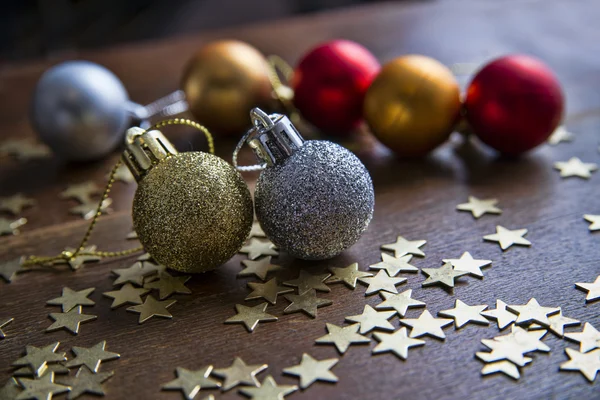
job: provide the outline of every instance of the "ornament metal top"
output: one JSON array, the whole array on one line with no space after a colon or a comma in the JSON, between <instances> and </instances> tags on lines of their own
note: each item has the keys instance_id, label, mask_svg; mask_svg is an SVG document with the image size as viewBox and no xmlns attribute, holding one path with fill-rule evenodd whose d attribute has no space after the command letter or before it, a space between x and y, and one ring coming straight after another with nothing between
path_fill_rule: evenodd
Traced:
<instances>
[{"instance_id":1,"label":"ornament metal top","mask_svg":"<svg viewBox=\"0 0 600 400\"><path fill-rule=\"evenodd\" d=\"M354 244L366 229L373 215L374 201L374 192L370 174L356 156L343 147L331 142L314 140L305 141L287 117L279 114L268 115L258 108L254 108L250 115L254 127L245 141L253 150L259 161L267 165L257 180L255 195L255 211L262 228L271 241L283 250L295 257L308 260L315 260L332 258Z\"/></svg>"}]
</instances>

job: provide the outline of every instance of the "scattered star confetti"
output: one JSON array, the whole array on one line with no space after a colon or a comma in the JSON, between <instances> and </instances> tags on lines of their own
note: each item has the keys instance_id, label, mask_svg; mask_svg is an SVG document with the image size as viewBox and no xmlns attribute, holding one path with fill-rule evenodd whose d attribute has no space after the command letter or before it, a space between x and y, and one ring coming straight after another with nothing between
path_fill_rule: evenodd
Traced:
<instances>
[{"instance_id":1,"label":"scattered star confetti","mask_svg":"<svg viewBox=\"0 0 600 400\"><path fill-rule=\"evenodd\" d=\"M94 292L95 288L89 288L78 291L75 291L65 286L62 291L62 296L54 299L48 300L45 304L52 305L58 305L62 306L62 311L67 312L79 305L82 306L92 306L96 303L87 297L93 292Z\"/></svg>"},{"instance_id":2,"label":"scattered star confetti","mask_svg":"<svg viewBox=\"0 0 600 400\"><path fill-rule=\"evenodd\" d=\"M600 274L593 283L584 283L580 282L574 284L578 289L589 292L586 297L586 302L594 301L600 298Z\"/></svg>"},{"instance_id":3,"label":"scattered star confetti","mask_svg":"<svg viewBox=\"0 0 600 400\"><path fill-rule=\"evenodd\" d=\"M299 295L293 294L288 294L284 295L285 299L291 302L283 311L286 314L302 311L313 318L316 318L317 308L331 305L333 302L327 299L318 298L315 289L310 289Z\"/></svg>"},{"instance_id":4,"label":"scattered star confetti","mask_svg":"<svg viewBox=\"0 0 600 400\"><path fill-rule=\"evenodd\" d=\"M114 285L117 285L126 283L130 283L134 284L138 286L143 286L144 278L157 272L153 265L148 265L145 263L138 261L131 266L127 268L119 269L112 270L113 273L119 277L114 281Z\"/></svg>"},{"instance_id":5,"label":"scattered star confetti","mask_svg":"<svg viewBox=\"0 0 600 400\"><path fill-rule=\"evenodd\" d=\"M496 361L507 360L521 367L525 366L527 362L527 358L523 356L523 352L520 348L509 341L499 341L484 339L483 338L482 343L493 351L489 352L477 352L476 357L487 363Z\"/></svg>"},{"instance_id":6,"label":"scattered star confetti","mask_svg":"<svg viewBox=\"0 0 600 400\"><path fill-rule=\"evenodd\" d=\"M545 327L549 326L549 321L547 316L555 314L559 312L559 308L551 307L541 307L535 298L531 298L526 305L507 305L508 310L518 314L518 319L514 322L517 324L527 324L531 322L535 322Z\"/></svg>"},{"instance_id":7,"label":"scattered star confetti","mask_svg":"<svg viewBox=\"0 0 600 400\"><path fill-rule=\"evenodd\" d=\"M96 315L81 314L82 308L81 306L77 306L67 312L61 313L50 313L49 315L55 322L50 326L46 330L46 332L52 332L57 330L64 329L69 331L74 334L78 334L81 322L82 323L90 321L97 319Z\"/></svg>"},{"instance_id":8,"label":"scattered star confetti","mask_svg":"<svg viewBox=\"0 0 600 400\"><path fill-rule=\"evenodd\" d=\"M483 376L488 375L496 373L502 373L516 380L520 379L520 373L519 369L516 365L511 362L507 360L499 361L488 363L482 368L481 373ZM531 363L531 358L527 357L524 357L525 364Z\"/></svg>"},{"instance_id":9,"label":"scattered star confetti","mask_svg":"<svg viewBox=\"0 0 600 400\"><path fill-rule=\"evenodd\" d=\"M580 325L582 323L578 320L574 319L563 316L561 308L559 306L559 313L548 317L550 323L548 329L559 337L563 337L564 333L564 327ZM529 326L529 330L536 329L542 329L543 327L537 324L533 324Z\"/></svg>"},{"instance_id":10,"label":"scattered star confetti","mask_svg":"<svg viewBox=\"0 0 600 400\"><path fill-rule=\"evenodd\" d=\"M249 332L253 332L259 322L269 322L279 320L276 316L269 314L265 312L268 306L267 301L256 306L248 307L237 303L235 306L237 314L235 316L231 317L225 321L226 324L235 323L243 323Z\"/></svg>"},{"instance_id":11,"label":"scattered star confetti","mask_svg":"<svg viewBox=\"0 0 600 400\"><path fill-rule=\"evenodd\" d=\"M402 317L404 317L408 309L414 307L425 307L425 303L421 301L417 300L411 298L412 292L412 288L399 294L395 294L384 292L379 293L384 297L384 301L374 307L378 310L394 310Z\"/></svg>"},{"instance_id":12,"label":"scattered star confetti","mask_svg":"<svg viewBox=\"0 0 600 400\"><path fill-rule=\"evenodd\" d=\"M193 292L185 286L185 283L192 277L188 275L184 276L179 276L175 277L166 272L160 273L158 280L147 283L144 284L144 287L150 289L159 289L159 297L161 301L176 293L179 294L190 294Z\"/></svg>"},{"instance_id":13,"label":"scattered star confetti","mask_svg":"<svg viewBox=\"0 0 600 400\"><path fill-rule=\"evenodd\" d=\"M134 182L135 182L135 179L131 172L127 166L123 164L121 164L117 169L114 174L113 177L115 181L120 181L127 184ZM106 175L106 179L109 179L110 175L110 172Z\"/></svg>"},{"instance_id":14,"label":"scattered star confetti","mask_svg":"<svg viewBox=\"0 0 600 400\"><path fill-rule=\"evenodd\" d=\"M489 325L488 320L480 313L488 307L487 305L479 305L471 306L457 299L455 302L455 308L446 310L439 311L438 315L445 317L453 318L457 329L462 327L470 322L478 324Z\"/></svg>"},{"instance_id":15,"label":"scattered star confetti","mask_svg":"<svg viewBox=\"0 0 600 400\"><path fill-rule=\"evenodd\" d=\"M1 217L0 218L0 236L5 235L17 235L20 233L19 228L27 223L27 218L20 218L16 220L11 220Z\"/></svg>"},{"instance_id":16,"label":"scattered star confetti","mask_svg":"<svg viewBox=\"0 0 600 400\"><path fill-rule=\"evenodd\" d=\"M522 353L526 353L534 351L550 352L550 347L540 340L546 335L547 331L543 330L528 331L516 325L512 325L511 333L501 336L495 337L494 340L499 341L507 341L514 347L519 349Z\"/></svg>"},{"instance_id":17,"label":"scattered star confetti","mask_svg":"<svg viewBox=\"0 0 600 400\"><path fill-rule=\"evenodd\" d=\"M105 292L102 294L105 296L113 299L113 304L112 302L111 308L116 308L125 304L131 304L138 305L143 303L142 296L148 293L151 289L141 288L137 288L129 283L127 283L118 290L115 291Z\"/></svg>"},{"instance_id":18,"label":"scattered star confetti","mask_svg":"<svg viewBox=\"0 0 600 400\"><path fill-rule=\"evenodd\" d=\"M171 300L159 301L155 299L152 295L148 295L145 300L143 304L131 306L126 309L128 311L140 314L139 321L140 324L143 323L153 317L172 318L172 314L166 309L176 303L176 300Z\"/></svg>"},{"instance_id":19,"label":"scattered star confetti","mask_svg":"<svg viewBox=\"0 0 600 400\"><path fill-rule=\"evenodd\" d=\"M315 342L319 344L334 344L340 354L344 354L351 344L363 344L370 343L370 339L358 333L360 326L359 322L348 326L341 327L330 323L326 323L326 328L329 333L315 340Z\"/></svg>"},{"instance_id":20,"label":"scattered star confetti","mask_svg":"<svg viewBox=\"0 0 600 400\"><path fill-rule=\"evenodd\" d=\"M4 262L0 265L0 275L5 281L10 283L15 277L18 273L24 270L22 264L25 259L24 257L20 257Z\"/></svg>"},{"instance_id":21,"label":"scattered star confetti","mask_svg":"<svg viewBox=\"0 0 600 400\"><path fill-rule=\"evenodd\" d=\"M81 183L69 185L66 190L60 193L60 197L64 199L74 199L78 201L83 204L92 202L91 196L100 193L100 188L92 181L86 181Z\"/></svg>"},{"instance_id":22,"label":"scattered star confetti","mask_svg":"<svg viewBox=\"0 0 600 400\"><path fill-rule=\"evenodd\" d=\"M382 249L391 251L395 253L395 257L400 257L409 254L415 255L423 257L425 256L424 252L419 249L427 242L424 240L409 241L402 237L403 236L398 236L395 243L381 245L381 249Z\"/></svg>"},{"instance_id":23,"label":"scattered star confetti","mask_svg":"<svg viewBox=\"0 0 600 400\"><path fill-rule=\"evenodd\" d=\"M70 391L70 387L54 383L54 372L50 372L36 379L20 378L17 380L24 390L18 395L17 399L24 399L51 400L54 395Z\"/></svg>"},{"instance_id":24,"label":"scattered star confetti","mask_svg":"<svg viewBox=\"0 0 600 400\"><path fill-rule=\"evenodd\" d=\"M27 139L12 139L4 142L0 147L0 154L8 154L12 155L20 161L27 161L35 159L47 158L51 156L51 150L46 146L40 143Z\"/></svg>"},{"instance_id":25,"label":"scattered star confetti","mask_svg":"<svg viewBox=\"0 0 600 400\"><path fill-rule=\"evenodd\" d=\"M420 316L416 319L400 319L401 323L412 328L410 335L411 338L421 337L422 336L427 335L441 339L445 339L445 335L442 328L453 323L453 319L438 318L434 318L428 310L424 310Z\"/></svg>"},{"instance_id":26,"label":"scattered star confetti","mask_svg":"<svg viewBox=\"0 0 600 400\"><path fill-rule=\"evenodd\" d=\"M89 202L80 204L69 209L69 212L72 214L81 216L85 220L90 220L96 215L98 207L99 202ZM100 211L105 214L109 213L113 210L109 208L112 203L112 198L107 198L102 201L102 205Z\"/></svg>"},{"instance_id":27,"label":"scattered star confetti","mask_svg":"<svg viewBox=\"0 0 600 400\"><path fill-rule=\"evenodd\" d=\"M573 140L574 139L574 135L563 126L558 126L548 139L547 142L551 145L556 145L562 142L569 142Z\"/></svg>"},{"instance_id":28,"label":"scattered star confetti","mask_svg":"<svg viewBox=\"0 0 600 400\"><path fill-rule=\"evenodd\" d=\"M315 381L322 381L334 383L338 381L338 377L330 371L337 363L339 359L335 358L320 360L315 359L307 353L303 353L301 363L295 366L283 369L283 373L291 375L298 376L300 380L300 388L305 389L312 385Z\"/></svg>"},{"instance_id":29,"label":"scattered star confetti","mask_svg":"<svg viewBox=\"0 0 600 400\"><path fill-rule=\"evenodd\" d=\"M115 372L105 372L93 373L86 367L81 367L76 373L75 377L71 377L60 383L69 387L70 387L70 391L67 396L67 400L72 400L77 398L84 394L91 394L99 396L104 396L105 394L104 390L101 384L113 376Z\"/></svg>"},{"instance_id":30,"label":"scattered star confetti","mask_svg":"<svg viewBox=\"0 0 600 400\"><path fill-rule=\"evenodd\" d=\"M15 378L10 378L5 384L4 386L0 388L0 399L5 400L11 400L16 399L21 391L19 383L17 382Z\"/></svg>"},{"instance_id":31,"label":"scattered star confetti","mask_svg":"<svg viewBox=\"0 0 600 400\"><path fill-rule=\"evenodd\" d=\"M247 254L250 260L255 260L262 256L278 256L279 254L277 250L275 245L271 242L267 240L263 240L255 238L250 238L247 242L238 252Z\"/></svg>"},{"instance_id":32,"label":"scattered star confetti","mask_svg":"<svg viewBox=\"0 0 600 400\"><path fill-rule=\"evenodd\" d=\"M401 327L400 329L390 334L386 333L374 332L373 335L380 343L375 346L372 351L373 354L387 352L391 352L402 359L406 359L408 355L408 351L410 347L421 346L425 344L424 340L407 337L407 327Z\"/></svg>"},{"instance_id":33,"label":"scattered star confetti","mask_svg":"<svg viewBox=\"0 0 600 400\"><path fill-rule=\"evenodd\" d=\"M264 257L256 261L248 260L243 260L241 263L246 267L238 273L238 277L256 276L264 282L269 272L281 270L282 266L271 264L271 256L267 256L269 257Z\"/></svg>"},{"instance_id":34,"label":"scattered star confetti","mask_svg":"<svg viewBox=\"0 0 600 400\"><path fill-rule=\"evenodd\" d=\"M249 238L253 237L266 238L266 234L265 233L262 229L259 222L258 221L254 221L252 225L251 230L249 234Z\"/></svg>"},{"instance_id":35,"label":"scattered star confetti","mask_svg":"<svg viewBox=\"0 0 600 400\"><path fill-rule=\"evenodd\" d=\"M554 164L554 168L560 171L560 176L563 178L573 177L577 177L585 179L590 179L592 172L596 171L598 168L597 164L593 163L585 163L581 161L578 157L573 157L566 162L557 162Z\"/></svg>"},{"instance_id":36,"label":"scattered star confetti","mask_svg":"<svg viewBox=\"0 0 600 400\"><path fill-rule=\"evenodd\" d=\"M256 388L252 387L244 388L240 389L240 392L251 399L260 400L283 400L283 398L299 389L296 385L278 385L271 375L268 375L264 380L260 386Z\"/></svg>"},{"instance_id":37,"label":"scattered star confetti","mask_svg":"<svg viewBox=\"0 0 600 400\"><path fill-rule=\"evenodd\" d=\"M132 231L131 232L127 234L126 239L129 240L138 240L139 238L137 233L138 232ZM150 259L151 257L148 252L143 255L147 255Z\"/></svg>"},{"instance_id":38,"label":"scattered star confetti","mask_svg":"<svg viewBox=\"0 0 600 400\"><path fill-rule=\"evenodd\" d=\"M506 309L507 304L500 300L496 300L496 309L484 311L480 313L489 318L497 320L498 328L502 330L517 320L517 315L511 312Z\"/></svg>"},{"instance_id":39,"label":"scattered star confetti","mask_svg":"<svg viewBox=\"0 0 600 400\"><path fill-rule=\"evenodd\" d=\"M85 365L90 370L95 373L97 373L100 366L101 362L113 360L120 358L119 353L110 352L105 350L106 346L106 341L102 341L89 348L74 346L71 350L76 357L67 361L65 364L66 367L71 368Z\"/></svg>"},{"instance_id":40,"label":"scattered star confetti","mask_svg":"<svg viewBox=\"0 0 600 400\"><path fill-rule=\"evenodd\" d=\"M0 339L4 339L6 336L3 330L3 328L7 326L9 324L14 321L14 318L7 318L9 319L1 320L0 321Z\"/></svg>"},{"instance_id":41,"label":"scattered star confetti","mask_svg":"<svg viewBox=\"0 0 600 400\"><path fill-rule=\"evenodd\" d=\"M358 278L370 277L374 275L370 273L365 271L360 271L358 263L353 263L348 266L344 268L330 267L329 269L333 275L327 280L327 283L335 283L342 282L348 287L355 290Z\"/></svg>"},{"instance_id":42,"label":"scattered star confetti","mask_svg":"<svg viewBox=\"0 0 600 400\"><path fill-rule=\"evenodd\" d=\"M423 287L440 284L453 289L455 283L455 279L468 274L468 272L464 271L458 271L453 269L452 264L448 263L444 263L442 267L438 268L422 268L422 272L428 276L428 277L422 284Z\"/></svg>"},{"instance_id":43,"label":"scattered star confetti","mask_svg":"<svg viewBox=\"0 0 600 400\"><path fill-rule=\"evenodd\" d=\"M85 263L92 262L96 262L102 260L101 256L85 254L88 253L93 253L97 251L97 246L92 245L84 247L78 255L68 260L63 259L55 261L54 264L68 264L73 271L79 270ZM76 249L68 247L64 250L74 255Z\"/></svg>"},{"instance_id":44,"label":"scattered star confetti","mask_svg":"<svg viewBox=\"0 0 600 400\"><path fill-rule=\"evenodd\" d=\"M329 292L332 290L324 282L332 275L328 273L316 275L311 274L304 270L300 270L298 278L288 281L282 283L287 286L297 287L299 293L303 293L311 289L324 292Z\"/></svg>"},{"instance_id":45,"label":"scattered star confetti","mask_svg":"<svg viewBox=\"0 0 600 400\"><path fill-rule=\"evenodd\" d=\"M579 371L588 381L593 382L595 379L597 374L600 369L600 350L596 350L586 353L581 353L571 348L566 348L565 351L570 360L560 365L560 370Z\"/></svg>"},{"instance_id":46,"label":"scattered star confetti","mask_svg":"<svg viewBox=\"0 0 600 400\"><path fill-rule=\"evenodd\" d=\"M12 196L0 198L0 211L5 211L10 213L13 215L17 215L22 212L23 209L33 206L37 203L34 199L25 197L22 193L18 193Z\"/></svg>"},{"instance_id":47,"label":"scattered star confetti","mask_svg":"<svg viewBox=\"0 0 600 400\"><path fill-rule=\"evenodd\" d=\"M495 206L499 200L495 199L489 199L481 200L474 196L468 196L468 203L463 203L456 206L456 209L460 211L467 211L472 213L473 217L477 219L487 213L490 214L496 214L498 215L502 213L502 210Z\"/></svg>"},{"instance_id":48,"label":"scattered star confetti","mask_svg":"<svg viewBox=\"0 0 600 400\"><path fill-rule=\"evenodd\" d=\"M409 263L413 256L409 254L399 257L395 257L385 253L381 253L382 261L378 263L369 266L370 269L382 269L386 271L390 277L394 277L401 272L418 272L418 268L410 264Z\"/></svg>"},{"instance_id":49,"label":"scattered star confetti","mask_svg":"<svg viewBox=\"0 0 600 400\"><path fill-rule=\"evenodd\" d=\"M15 366L29 366L33 371L35 376L40 377L45 371L47 363L53 363L66 361L65 353L55 353L55 352L61 342L57 342L41 348L29 345L26 346L26 355L15 361L12 365Z\"/></svg>"},{"instance_id":50,"label":"scattered star confetti","mask_svg":"<svg viewBox=\"0 0 600 400\"><path fill-rule=\"evenodd\" d=\"M600 215L585 214L583 217L586 221L590 222L589 228L588 226L589 231L596 231L600 230Z\"/></svg>"},{"instance_id":51,"label":"scattered star confetti","mask_svg":"<svg viewBox=\"0 0 600 400\"><path fill-rule=\"evenodd\" d=\"M210 365L194 371L179 367L176 370L177 378L169 382L162 386L162 390L176 390L181 391L187 400L193 400L201 389L206 389L219 388L221 384L209 377L214 367Z\"/></svg>"},{"instance_id":52,"label":"scattered star confetti","mask_svg":"<svg viewBox=\"0 0 600 400\"><path fill-rule=\"evenodd\" d=\"M365 294L366 296L373 294L378 293L382 291L393 293L398 293L395 286L407 281L407 278L402 278L390 277L385 270L379 270L376 276L370 277L365 277L357 279L362 283L368 285Z\"/></svg>"},{"instance_id":53,"label":"scattered star confetti","mask_svg":"<svg viewBox=\"0 0 600 400\"><path fill-rule=\"evenodd\" d=\"M503 251L507 249L513 245L531 246L531 242L523 237L529 231L525 229L510 230L498 225L496 228L496 234L492 234L484 236L483 239L487 241L498 242L500 246Z\"/></svg>"},{"instance_id":54,"label":"scattered star confetti","mask_svg":"<svg viewBox=\"0 0 600 400\"><path fill-rule=\"evenodd\" d=\"M476 277L483 278L483 273L480 268L482 268L491 266L492 260L484 260L474 259L469 252L464 252L460 259L444 259L442 263L449 263L453 266L455 271L463 271L467 272L471 275Z\"/></svg>"},{"instance_id":55,"label":"scattered star confetti","mask_svg":"<svg viewBox=\"0 0 600 400\"><path fill-rule=\"evenodd\" d=\"M244 299L247 300L252 300L262 298L266 300L271 304L276 304L276 300L278 295L287 293L294 292L294 288L279 286L277 282L276 278L273 278L265 283L254 282L250 282L246 285L253 291Z\"/></svg>"},{"instance_id":56,"label":"scattered star confetti","mask_svg":"<svg viewBox=\"0 0 600 400\"><path fill-rule=\"evenodd\" d=\"M239 385L259 387L260 383L256 377L256 375L263 371L268 367L266 364L248 365L239 357L236 357L230 367L226 368L216 369L213 370L212 374L225 379L222 385L222 391L227 391Z\"/></svg>"},{"instance_id":57,"label":"scattered star confetti","mask_svg":"<svg viewBox=\"0 0 600 400\"><path fill-rule=\"evenodd\" d=\"M360 323L360 333L365 334L375 329L388 331L392 331L395 329L389 321L396 313L395 311L377 311L369 305L365 305L362 314L344 317L346 320L353 322Z\"/></svg>"},{"instance_id":58,"label":"scattered star confetti","mask_svg":"<svg viewBox=\"0 0 600 400\"><path fill-rule=\"evenodd\" d=\"M582 332L565 333L564 337L570 340L580 343L580 352L585 353L594 349L600 349L600 333L591 323L587 322L584 325Z\"/></svg>"},{"instance_id":59,"label":"scattered star confetti","mask_svg":"<svg viewBox=\"0 0 600 400\"><path fill-rule=\"evenodd\" d=\"M55 375L65 375L69 374L70 370L63 365L58 363L52 364L47 364L42 375L43 375L49 372L54 372ZM13 371L13 376L17 377L19 376L23 376L27 377L34 376L34 372L31 368L26 366Z\"/></svg>"}]
</instances>

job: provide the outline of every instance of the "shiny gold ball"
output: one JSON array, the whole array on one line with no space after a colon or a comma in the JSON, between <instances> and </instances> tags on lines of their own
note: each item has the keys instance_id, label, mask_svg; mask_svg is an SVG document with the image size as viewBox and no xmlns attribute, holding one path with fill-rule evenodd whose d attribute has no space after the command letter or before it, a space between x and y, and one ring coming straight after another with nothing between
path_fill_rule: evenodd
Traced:
<instances>
[{"instance_id":1,"label":"shiny gold ball","mask_svg":"<svg viewBox=\"0 0 600 400\"><path fill-rule=\"evenodd\" d=\"M250 127L249 112L253 107L266 107L272 100L272 87L268 77L269 67L265 57L253 47L243 42L231 40L226 40L209 43L193 56L188 63L182 78L182 85L191 112L200 123L220 134L234 134L239 135Z\"/></svg>"},{"instance_id":2,"label":"shiny gold ball","mask_svg":"<svg viewBox=\"0 0 600 400\"><path fill-rule=\"evenodd\" d=\"M399 155L411 157L424 155L445 141L453 129L459 118L461 106L459 84L449 69L434 59L418 55L407 55L395 59L384 65L366 93L364 104L364 117L374 135L385 145Z\"/></svg>"},{"instance_id":3,"label":"shiny gold ball","mask_svg":"<svg viewBox=\"0 0 600 400\"><path fill-rule=\"evenodd\" d=\"M197 273L215 269L231 258L241 247L249 235L253 219L253 203L247 186L240 174L229 164L219 157L201 152L188 152L176 154L158 163L140 181L134 197L132 213L134 228L144 249L158 262L174 270L189 273Z\"/></svg>"}]
</instances>

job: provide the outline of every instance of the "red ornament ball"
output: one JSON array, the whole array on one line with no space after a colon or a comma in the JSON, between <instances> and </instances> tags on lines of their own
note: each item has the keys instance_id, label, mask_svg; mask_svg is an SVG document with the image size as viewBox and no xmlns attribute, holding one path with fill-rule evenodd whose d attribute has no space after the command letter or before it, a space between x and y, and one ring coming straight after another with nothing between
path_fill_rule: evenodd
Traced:
<instances>
[{"instance_id":1,"label":"red ornament ball","mask_svg":"<svg viewBox=\"0 0 600 400\"><path fill-rule=\"evenodd\" d=\"M485 143L503 154L515 156L532 149L546 141L561 121L564 105L564 98L560 84L552 71L540 61L527 55L508 55L492 61L477 73L468 87L465 103L466 117L474 133Z\"/></svg>"},{"instance_id":2,"label":"red ornament ball","mask_svg":"<svg viewBox=\"0 0 600 400\"><path fill-rule=\"evenodd\" d=\"M380 65L377 59L364 47L354 42L346 40L334 40L320 45L308 52L301 60L295 70L291 84L294 91L294 104L305 119L320 129L330 134L343 134L349 132L361 122L364 96L372 81L380 70Z\"/></svg>"}]
</instances>

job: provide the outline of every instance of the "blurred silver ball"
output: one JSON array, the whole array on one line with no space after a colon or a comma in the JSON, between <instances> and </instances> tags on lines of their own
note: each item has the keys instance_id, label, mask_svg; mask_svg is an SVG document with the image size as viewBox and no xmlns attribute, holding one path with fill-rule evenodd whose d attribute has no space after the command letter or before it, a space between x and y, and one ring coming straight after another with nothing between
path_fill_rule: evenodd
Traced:
<instances>
[{"instance_id":1,"label":"blurred silver ball","mask_svg":"<svg viewBox=\"0 0 600 400\"><path fill-rule=\"evenodd\" d=\"M315 260L332 258L354 244L366 229L372 217L374 205L374 193L371 178L367 170L357 157L345 148L331 142L311 140L306 142L298 150L282 163L267 167L261 174L257 182L255 193L255 208L257 217L264 231L271 241L283 250L295 257L308 260Z\"/></svg>"},{"instance_id":2,"label":"blurred silver ball","mask_svg":"<svg viewBox=\"0 0 600 400\"><path fill-rule=\"evenodd\" d=\"M31 110L31 122L42 140L60 157L68 160L83 161L99 159L111 152L123 139L130 118L127 109L128 95L121 81L109 70L95 63L84 61L70 61L56 65L45 72L38 82L33 94Z\"/></svg>"}]
</instances>

